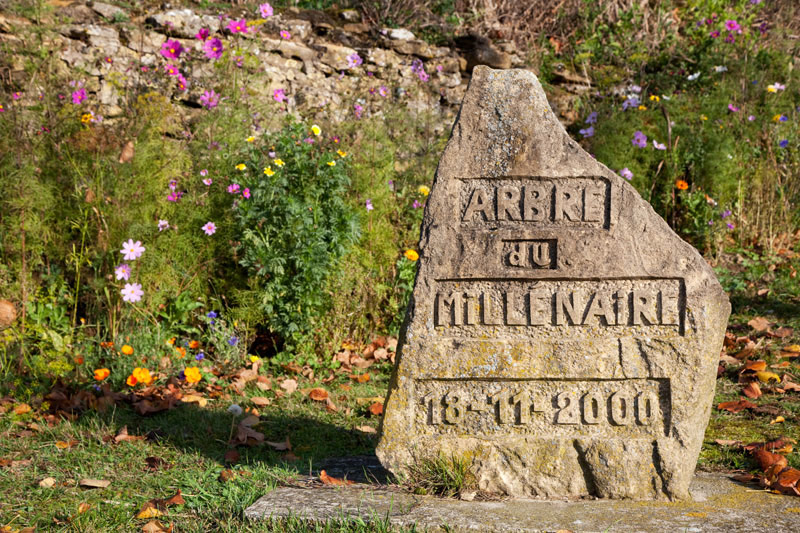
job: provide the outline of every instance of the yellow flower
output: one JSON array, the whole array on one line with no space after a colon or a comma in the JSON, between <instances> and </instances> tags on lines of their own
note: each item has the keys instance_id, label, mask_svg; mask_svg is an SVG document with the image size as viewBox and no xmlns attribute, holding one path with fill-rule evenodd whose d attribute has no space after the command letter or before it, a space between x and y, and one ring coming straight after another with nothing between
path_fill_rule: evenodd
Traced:
<instances>
[{"instance_id":1,"label":"yellow flower","mask_svg":"<svg viewBox=\"0 0 800 533\"><path fill-rule=\"evenodd\" d=\"M408 249L404 252L404 256L411 261L415 261L419 259L419 255L415 250L411 249Z\"/></svg>"},{"instance_id":2,"label":"yellow flower","mask_svg":"<svg viewBox=\"0 0 800 533\"><path fill-rule=\"evenodd\" d=\"M181 359L185 357L186 355L186 349L183 347L177 347L176 350L178 352L179 356Z\"/></svg>"},{"instance_id":3,"label":"yellow flower","mask_svg":"<svg viewBox=\"0 0 800 533\"><path fill-rule=\"evenodd\" d=\"M272 167L265 167L263 173L268 176L272 176L276 173L270 168Z\"/></svg>"},{"instance_id":4,"label":"yellow flower","mask_svg":"<svg viewBox=\"0 0 800 533\"><path fill-rule=\"evenodd\" d=\"M341 150L337 150L337 154L342 158L343 158L347 156L347 153Z\"/></svg>"},{"instance_id":5,"label":"yellow flower","mask_svg":"<svg viewBox=\"0 0 800 533\"><path fill-rule=\"evenodd\" d=\"M242 163L238 164L237 164L235 168L238 170L242 171L246 169L246 165Z\"/></svg>"},{"instance_id":6,"label":"yellow flower","mask_svg":"<svg viewBox=\"0 0 800 533\"><path fill-rule=\"evenodd\" d=\"M134 352L134 350L131 346L126 344L121 347L121 352L126 355L132 355Z\"/></svg>"},{"instance_id":7,"label":"yellow flower","mask_svg":"<svg viewBox=\"0 0 800 533\"><path fill-rule=\"evenodd\" d=\"M768 85L767 89L766 90L771 93L776 93L777 91L776 87L773 85Z\"/></svg>"},{"instance_id":8,"label":"yellow flower","mask_svg":"<svg viewBox=\"0 0 800 533\"><path fill-rule=\"evenodd\" d=\"M173 337L165 342L169 345L174 345L176 339L177 338Z\"/></svg>"},{"instance_id":9,"label":"yellow flower","mask_svg":"<svg viewBox=\"0 0 800 533\"><path fill-rule=\"evenodd\" d=\"M427 186L423 185L422 185L418 187L418 192L424 196L428 196L430 192L430 190Z\"/></svg>"},{"instance_id":10,"label":"yellow flower","mask_svg":"<svg viewBox=\"0 0 800 533\"><path fill-rule=\"evenodd\" d=\"M93 119L93 117L92 113L87 113L82 115L81 120L82 123L87 124Z\"/></svg>"},{"instance_id":11,"label":"yellow flower","mask_svg":"<svg viewBox=\"0 0 800 533\"><path fill-rule=\"evenodd\" d=\"M255 363L260 361L261 360L259 357L252 355L249 358L252 363Z\"/></svg>"},{"instance_id":12,"label":"yellow flower","mask_svg":"<svg viewBox=\"0 0 800 533\"><path fill-rule=\"evenodd\" d=\"M100 368L95 370L94 371L94 379L98 381L102 381L106 379L110 374L110 370L107 368Z\"/></svg>"},{"instance_id":13,"label":"yellow flower","mask_svg":"<svg viewBox=\"0 0 800 533\"><path fill-rule=\"evenodd\" d=\"M703 114L700 116L701 120L706 121L708 120L708 117L705 115Z\"/></svg>"},{"instance_id":14,"label":"yellow flower","mask_svg":"<svg viewBox=\"0 0 800 533\"><path fill-rule=\"evenodd\" d=\"M327 165L332 167L336 165L336 161L329 161L328 160Z\"/></svg>"},{"instance_id":15,"label":"yellow flower","mask_svg":"<svg viewBox=\"0 0 800 533\"><path fill-rule=\"evenodd\" d=\"M197 367L189 367L184 370L184 375L186 379L187 383L197 383L202 379L202 375Z\"/></svg>"},{"instance_id":16,"label":"yellow flower","mask_svg":"<svg viewBox=\"0 0 800 533\"><path fill-rule=\"evenodd\" d=\"M148 369L136 367L130 377L134 377L135 383L143 383L144 385L148 385L154 380L150 373Z\"/></svg>"},{"instance_id":17,"label":"yellow flower","mask_svg":"<svg viewBox=\"0 0 800 533\"><path fill-rule=\"evenodd\" d=\"M250 137L246 138L246 142L251 143L253 143L255 141L255 137L253 136L248 136Z\"/></svg>"},{"instance_id":18,"label":"yellow flower","mask_svg":"<svg viewBox=\"0 0 800 533\"><path fill-rule=\"evenodd\" d=\"M777 114L771 119L776 122L780 122L782 116L781 114Z\"/></svg>"},{"instance_id":19,"label":"yellow flower","mask_svg":"<svg viewBox=\"0 0 800 533\"><path fill-rule=\"evenodd\" d=\"M280 159L274 159L273 162L277 167L282 167L286 164Z\"/></svg>"},{"instance_id":20,"label":"yellow flower","mask_svg":"<svg viewBox=\"0 0 800 533\"><path fill-rule=\"evenodd\" d=\"M660 101L660 97L656 95L650 95L650 100L652 101L656 101L656 102Z\"/></svg>"},{"instance_id":21,"label":"yellow flower","mask_svg":"<svg viewBox=\"0 0 800 533\"><path fill-rule=\"evenodd\" d=\"M311 126L311 130L312 132L315 136L319 136L321 134L321 130L319 126L315 124Z\"/></svg>"},{"instance_id":22,"label":"yellow flower","mask_svg":"<svg viewBox=\"0 0 800 533\"><path fill-rule=\"evenodd\" d=\"M639 105L638 108L638 110L642 111L647 110L647 107L644 105Z\"/></svg>"}]
</instances>

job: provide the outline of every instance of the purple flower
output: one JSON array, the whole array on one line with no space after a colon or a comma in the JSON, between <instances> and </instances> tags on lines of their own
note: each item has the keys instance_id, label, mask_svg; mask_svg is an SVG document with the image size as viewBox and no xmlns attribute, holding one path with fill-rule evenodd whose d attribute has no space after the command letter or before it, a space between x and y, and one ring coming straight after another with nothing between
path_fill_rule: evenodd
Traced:
<instances>
[{"instance_id":1,"label":"purple flower","mask_svg":"<svg viewBox=\"0 0 800 533\"><path fill-rule=\"evenodd\" d=\"M733 112L737 112L741 109L739 107L735 106L731 103L729 103L728 106L729 111Z\"/></svg>"},{"instance_id":2,"label":"purple flower","mask_svg":"<svg viewBox=\"0 0 800 533\"><path fill-rule=\"evenodd\" d=\"M128 281L131 273L131 269L129 265L125 263L118 265L115 269L115 274L116 280L123 280Z\"/></svg>"},{"instance_id":3,"label":"purple flower","mask_svg":"<svg viewBox=\"0 0 800 533\"><path fill-rule=\"evenodd\" d=\"M413 210L414 209L417 209L423 207L424 205L424 204L415 199L412 205Z\"/></svg>"},{"instance_id":4,"label":"purple flower","mask_svg":"<svg viewBox=\"0 0 800 533\"><path fill-rule=\"evenodd\" d=\"M203 50L207 58L216 60L222 56L224 49L222 41L218 38L214 38L205 42L203 46Z\"/></svg>"},{"instance_id":5,"label":"purple flower","mask_svg":"<svg viewBox=\"0 0 800 533\"><path fill-rule=\"evenodd\" d=\"M208 38L210 34L209 30L205 28L201 28L197 34L196 33L195 38L200 39L198 40L204 41Z\"/></svg>"},{"instance_id":6,"label":"purple flower","mask_svg":"<svg viewBox=\"0 0 800 533\"><path fill-rule=\"evenodd\" d=\"M641 93L642 88L640 86L636 85L631 85L629 89L633 92L638 94Z\"/></svg>"},{"instance_id":7,"label":"purple flower","mask_svg":"<svg viewBox=\"0 0 800 533\"><path fill-rule=\"evenodd\" d=\"M588 116L585 121L586 124L595 124L597 121L598 114L595 110L595 112L591 112Z\"/></svg>"},{"instance_id":8,"label":"purple flower","mask_svg":"<svg viewBox=\"0 0 800 533\"><path fill-rule=\"evenodd\" d=\"M229 338L228 343L231 346L236 346L238 342L238 338L235 336L233 336Z\"/></svg>"},{"instance_id":9,"label":"purple flower","mask_svg":"<svg viewBox=\"0 0 800 533\"><path fill-rule=\"evenodd\" d=\"M348 68L354 68L359 66L363 63L363 59L359 55L357 52L355 52L347 56Z\"/></svg>"},{"instance_id":10,"label":"purple flower","mask_svg":"<svg viewBox=\"0 0 800 533\"><path fill-rule=\"evenodd\" d=\"M290 32L286 30L282 30L281 32L280 30L280 37L285 40L290 40L291 38L291 34Z\"/></svg>"},{"instance_id":11,"label":"purple flower","mask_svg":"<svg viewBox=\"0 0 800 533\"><path fill-rule=\"evenodd\" d=\"M727 217L732 215L732 211L728 209L729 210L724 210L721 214L721 218L727 218Z\"/></svg>"},{"instance_id":12,"label":"purple flower","mask_svg":"<svg viewBox=\"0 0 800 533\"><path fill-rule=\"evenodd\" d=\"M199 361L203 360L205 357L203 352L201 352L197 354L196 353L195 358L198 362Z\"/></svg>"},{"instance_id":13,"label":"purple flower","mask_svg":"<svg viewBox=\"0 0 800 533\"><path fill-rule=\"evenodd\" d=\"M636 97L630 97L624 102L623 103L622 107L623 111L627 110L629 108L637 108L640 104L640 100Z\"/></svg>"},{"instance_id":14,"label":"purple flower","mask_svg":"<svg viewBox=\"0 0 800 533\"><path fill-rule=\"evenodd\" d=\"M159 232L160 232L169 228L169 222L166 220L160 219L158 223L158 228Z\"/></svg>"},{"instance_id":15,"label":"purple flower","mask_svg":"<svg viewBox=\"0 0 800 533\"><path fill-rule=\"evenodd\" d=\"M209 311L206 316L209 318L217 318L218 316L218 315L215 311L211 310L213 311Z\"/></svg>"},{"instance_id":16,"label":"purple flower","mask_svg":"<svg viewBox=\"0 0 800 533\"><path fill-rule=\"evenodd\" d=\"M785 115L781 114L778 120L780 121L778 122L784 122L788 121L788 117Z\"/></svg>"},{"instance_id":17,"label":"purple flower","mask_svg":"<svg viewBox=\"0 0 800 533\"><path fill-rule=\"evenodd\" d=\"M624 178L628 180L632 179L634 175L627 167L625 167L619 171L619 174Z\"/></svg>"},{"instance_id":18,"label":"purple flower","mask_svg":"<svg viewBox=\"0 0 800 533\"><path fill-rule=\"evenodd\" d=\"M418 73L418 75L420 81L425 82L429 81L429 76L424 70Z\"/></svg>"},{"instance_id":19,"label":"purple flower","mask_svg":"<svg viewBox=\"0 0 800 533\"><path fill-rule=\"evenodd\" d=\"M140 301L143 295L142 285L137 283L129 284L131 283L126 283L124 287L120 292L123 297L123 301L133 303Z\"/></svg>"},{"instance_id":20,"label":"purple flower","mask_svg":"<svg viewBox=\"0 0 800 533\"><path fill-rule=\"evenodd\" d=\"M176 40L168 40L163 43L160 52L162 56L168 59L178 59L180 55L183 51L183 48L180 42Z\"/></svg>"},{"instance_id":21,"label":"purple flower","mask_svg":"<svg viewBox=\"0 0 800 533\"><path fill-rule=\"evenodd\" d=\"M748 121L752 121L751 122L755 120L757 118L753 115L749 115L748 117Z\"/></svg>"},{"instance_id":22,"label":"purple flower","mask_svg":"<svg viewBox=\"0 0 800 533\"><path fill-rule=\"evenodd\" d=\"M72 93L72 100L73 104L77 105L83 102L87 98L87 94L85 88L80 88Z\"/></svg>"},{"instance_id":23,"label":"purple flower","mask_svg":"<svg viewBox=\"0 0 800 533\"><path fill-rule=\"evenodd\" d=\"M711 226L715 223L714 222L713 220L709 220L708 223L709 226Z\"/></svg>"},{"instance_id":24,"label":"purple flower","mask_svg":"<svg viewBox=\"0 0 800 533\"><path fill-rule=\"evenodd\" d=\"M727 20L725 23L725 29L730 32L734 32L741 33L742 31L741 27L737 21L735 20Z\"/></svg>"},{"instance_id":25,"label":"purple flower","mask_svg":"<svg viewBox=\"0 0 800 533\"><path fill-rule=\"evenodd\" d=\"M282 102L286 100L285 90L281 88L279 89L275 89L273 92L273 99L278 102Z\"/></svg>"},{"instance_id":26,"label":"purple flower","mask_svg":"<svg viewBox=\"0 0 800 533\"><path fill-rule=\"evenodd\" d=\"M201 229L206 233L206 235L212 236L216 231L216 225L212 222L208 221Z\"/></svg>"},{"instance_id":27,"label":"purple flower","mask_svg":"<svg viewBox=\"0 0 800 533\"><path fill-rule=\"evenodd\" d=\"M640 131L636 131L632 140L632 144L637 147L644 148L647 146L647 138L644 133Z\"/></svg>"},{"instance_id":28,"label":"purple flower","mask_svg":"<svg viewBox=\"0 0 800 533\"><path fill-rule=\"evenodd\" d=\"M227 28L232 33L248 33L247 23L246 19L242 19L238 21L232 20L228 23Z\"/></svg>"},{"instance_id":29,"label":"purple flower","mask_svg":"<svg viewBox=\"0 0 800 533\"><path fill-rule=\"evenodd\" d=\"M363 108L362 106L358 104L354 104L354 114L355 114L357 118L361 118Z\"/></svg>"},{"instance_id":30,"label":"purple flower","mask_svg":"<svg viewBox=\"0 0 800 533\"><path fill-rule=\"evenodd\" d=\"M271 16L273 16L274 12L272 7L269 3L266 3L259 5L259 12L262 18L267 18Z\"/></svg>"},{"instance_id":31,"label":"purple flower","mask_svg":"<svg viewBox=\"0 0 800 533\"><path fill-rule=\"evenodd\" d=\"M367 199L365 203L365 207L368 212L374 209L371 199Z\"/></svg>"},{"instance_id":32,"label":"purple flower","mask_svg":"<svg viewBox=\"0 0 800 533\"><path fill-rule=\"evenodd\" d=\"M219 95L213 90L206 90L203 94L199 99L200 103L208 109L213 109L218 105L219 101Z\"/></svg>"},{"instance_id":33,"label":"purple flower","mask_svg":"<svg viewBox=\"0 0 800 533\"><path fill-rule=\"evenodd\" d=\"M595 127L591 126L588 128L584 129L580 129L579 132L584 138L592 137L594 134L594 128Z\"/></svg>"},{"instance_id":34,"label":"purple flower","mask_svg":"<svg viewBox=\"0 0 800 533\"><path fill-rule=\"evenodd\" d=\"M308 144L314 144L315 140L311 137L307 137L302 141Z\"/></svg>"},{"instance_id":35,"label":"purple flower","mask_svg":"<svg viewBox=\"0 0 800 533\"><path fill-rule=\"evenodd\" d=\"M732 222L728 222L726 225L726 227L730 230L734 229L735 226L734 225Z\"/></svg>"},{"instance_id":36,"label":"purple flower","mask_svg":"<svg viewBox=\"0 0 800 533\"><path fill-rule=\"evenodd\" d=\"M789 142L787 139L782 139L784 140L779 141L779 145L781 148L785 148L788 146Z\"/></svg>"},{"instance_id":37,"label":"purple flower","mask_svg":"<svg viewBox=\"0 0 800 533\"><path fill-rule=\"evenodd\" d=\"M666 145L662 143L658 143L654 138L652 141L652 142L655 149L660 150L666 150Z\"/></svg>"},{"instance_id":38,"label":"purple flower","mask_svg":"<svg viewBox=\"0 0 800 533\"><path fill-rule=\"evenodd\" d=\"M123 243L123 247L120 251L120 253L124 254L124 260L135 260L139 258L146 250L141 241L134 241L130 239Z\"/></svg>"},{"instance_id":39,"label":"purple flower","mask_svg":"<svg viewBox=\"0 0 800 533\"><path fill-rule=\"evenodd\" d=\"M386 97L388 94L388 88L385 86L383 85L378 88L378 94L383 97Z\"/></svg>"},{"instance_id":40,"label":"purple flower","mask_svg":"<svg viewBox=\"0 0 800 533\"><path fill-rule=\"evenodd\" d=\"M729 33L725 38L724 41L728 43L735 43L735 37L733 33Z\"/></svg>"},{"instance_id":41,"label":"purple flower","mask_svg":"<svg viewBox=\"0 0 800 533\"><path fill-rule=\"evenodd\" d=\"M181 190L180 192L172 192L168 195L167 200L171 202L178 202L184 194Z\"/></svg>"}]
</instances>

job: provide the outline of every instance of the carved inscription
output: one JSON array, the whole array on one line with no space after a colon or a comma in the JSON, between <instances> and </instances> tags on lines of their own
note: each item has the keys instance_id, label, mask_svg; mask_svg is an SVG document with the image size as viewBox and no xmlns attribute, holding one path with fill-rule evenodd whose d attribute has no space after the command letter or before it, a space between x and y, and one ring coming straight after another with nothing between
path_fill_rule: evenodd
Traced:
<instances>
[{"instance_id":1,"label":"carved inscription","mask_svg":"<svg viewBox=\"0 0 800 533\"><path fill-rule=\"evenodd\" d=\"M502 252L504 265L516 269L555 269L557 265L556 250L557 252L557 243L555 239L547 239L527 240L521 239L519 240L509 240L503 241L503 247Z\"/></svg>"},{"instance_id":2,"label":"carved inscription","mask_svg":"<svg viewBox=\"0 0 800 533\"><path fill-rule=\"evenodd\" d=\"M668 381L651 379L583 381L555 380L500 381L495 383L472 381L434 381L439 387L426 386L432 390L420 396L420 421L431 431L450 432L459 428L479 434L541 432L544 438L554 433L574 433L581 434L604 433L611 435L617 432L630 435L663 433L668 426L666 419L669 409Z\"/></svg>"},{"instance_id":3,"label":"carved inscription","mask_svg":"<svg viewBox=\"0 0 800 533\"><path fill-rule=\"evenodd\" d=\"M623 326L670 326L681 330L684 312L682 279L621 279L600 281L546 280L532 282L518 281L438 281L434 307L435 326L598 326L602 327Z\"/></svg>"},{"instance_id":4,"label":"carved inscription","mask_svg":"<svg viewBox=\"0 0 800 533\"><path fill-rule=\"evenodd\" d=\"M462 179L462 224L482 224L494 222L520 222L535 226L546 225L608 228L610 209L610 182L604 178L549 178L532 177L528 178L486 179Z\"/></svg>"}]
</instances>

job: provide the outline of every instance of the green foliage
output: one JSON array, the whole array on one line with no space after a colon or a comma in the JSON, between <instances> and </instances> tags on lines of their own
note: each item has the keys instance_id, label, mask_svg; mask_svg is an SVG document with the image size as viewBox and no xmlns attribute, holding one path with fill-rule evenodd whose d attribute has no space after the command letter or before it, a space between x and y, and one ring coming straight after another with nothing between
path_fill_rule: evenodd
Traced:
<instances>
[{"instance_id":1,"label":"green foliage","mask_svg":"<svg viewBox=\"0 0 800 533\"><path fill-rule=\"evenodd\" d=\"M456 457L437 456L429 459L424 459L409 465L409 477L408 482L414 489L415 493L426 494L434 494L449 497L455 496L465 490L472 488L476 482L470 471L471 462L468 458Z\"/></svg>"}]
</instances>

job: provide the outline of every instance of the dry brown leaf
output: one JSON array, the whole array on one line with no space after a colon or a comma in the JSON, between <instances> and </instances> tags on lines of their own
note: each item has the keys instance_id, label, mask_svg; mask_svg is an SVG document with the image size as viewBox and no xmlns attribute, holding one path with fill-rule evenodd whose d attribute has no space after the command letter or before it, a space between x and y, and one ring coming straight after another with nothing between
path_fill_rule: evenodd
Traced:
<instances>
[{"instance_id":1,"label":"dry brown leaf","mask_svg":"<svg viewBox=\"0 0 800 533\"><path fill-rule=\"evenodd\" d=\"M320 473L320 479L323 484L338 485L349 485L355 483L350 480L340 479L327 475L326 471L322 470Z\"/></svg>"},{"instance_id":2,"label":"dry brown leaf","mask_svg":"<svg viewBox=\"0 0 800 533\"><path fill-rule=\"evenodd\" d=\"M123 164L130 162L133 158L135 154L135 146L132 140L126 143L123 148L120 155L119 159L119 163Z\"/></svg>"},{"instance_id":3,"label":"dry brown leaf","mask_svg":"<svg viewBox=\"0 0 800 533\"><path fill-rule=\"evenodd\" d=\"M256 383L256 387L260 390L262 391L266 391L271 390L271 385L267 383L261 382L260 381Z\"/></svg>"},{"instance_id":4,"label":"dry brown leaf","mask_svg":"<svg viewBox=\"0 0 800 533\"><path fill-rule=\"evenodd\" d=\"M741 400L737 401L732 401L720 403L717 407L720 410L724 410L728 411L732 413L737 413L745 409L750 409L756 407L756 405L746 400Z\"/></svg>"},{"instance_id":5,"label":"dry brown leaf","mask_svg":"<svg viewBox=\"0 0 800 533\"><path fill-rule=\"evenodd\" d=\"M770 324L766 318L762 317L755 317L748 322L748 325L753 329L758 332L765 332L769 328Z\"/></svg>"},{"instance_id":6,"label":"dry brown leaf","mask_svg":"<svg viewBox=\"0 0 800 533\"><path fill-rule=\"evenodd\" d=\"M781 327L776 330L768 332L770 337L779 338L785 338L791 336L793 333L793 329L789 327Z\"/></svg>"},{"instance_id":7,"label":"dry brown leaf","mask_svg":"<svg viewBox=\"0 0 800 533\"><path fill-rule=\"evenodd\" d=\"M146 470L154 472L165 468L169 466L164 460L158 457L150 456L145 458Z\"/></svg>"},{"instance_id":8,"label":"dry brown leaf","mask_svg":"<svg viewBox=\"0 0 800 533\"><path fill-rule=\"evenodd\" d=\"M225 469L223 470L222 470L218 478L219 481L223 483L233 480L236 476L235 472L230 469Z\"/></svg>"},{"instance_id":9,"label":"dry brown leaf","mask_svg":"<svg viewBox=\"0 0 800 533\"><path fill-rule=\"evenodd\" d=\"M755 353L757 347L756 343L748 339L746 345L738 352L732 355L737 359L743 360L749 357Z\"/></svg>"},{"instance_id":10,"label":"dry brown leaf","mask_svg":"<svg viewBox=\"0 0 800 533\"><path fill-rule=\"evenodd\" d=\"M25 414L31 411L32 410L30 406L25 403L14 405L13 412L16 415L20 415Z\"/></svg>"},{"instance_id":11,"label":"dry brown leaf","mask_svg":"<svg viewBox=\"0 0 800 533\"><path fill-rule=\"evenodd\" d=\"M376 403L371 404L368 409L371 414L375 416L378 416L383 414L383 404L378 402L374 402Z\"/></svg>"},{"instance_id":12,"label":"dry brown leaf","mask_svg":"<svg viewBox=\"0 0 800 533\"><path fill-rule=\"evenodd\" d=\"M87 511L91 508L91 504L89 504L84 502L79 504L78 509L78 513L81 514L85 513Z\"/></svg>"},{"instance_id":13,"label":"dry brown leaf","mask_svg":"<svg viewBox=\"0 0 800 533\"><path fill-rule=\"evenodd\" d=\"M334 404L330 398L326 398L325 403L326 401L326 410L330 412L336 412L339 410L338 409L335 404Z\"/></svg>"},{"instance_id":14,"label":"dry brown leaf","mask_svg":"<svg viewBox=\"0 0 800 533\"><path fill-rule=\"evenodd\" d=\"M48 477L39 481L39 486L43 488L52 488L56 483L56 479L52 477Z\"/></svg>"},{"instance_id":15,"label":"dry brown leaf","mask_svg":"<svg viewBox=\"0 0 800 533\"><path fill-rule=\"evenodd\" d=\"M173 525L165 526L157 520L151 520L145 524L142 528L142 533L172 533L173 529Z\"/></svg>"},{"instance_id":16,"label":"dry brown leaf","mask_svg":"<svg viewBox=\"0 0 800 533\"><path fill-rule=\"evenodd\" d=\"M788 463L786 457L761 449L757 449L753 451L753 456L758 463L762 471L766 471L770 468L776 465L780 465L780 469L786 467Z\"/></svg>"},{"instance_id":17,"label":"dry brown leaf","mask_svg":"<svg viewBox=\"0 0 800 533\"><path fill-rule=\"evenodd\" d=\"M234 449L231 449L226 452L224 456L224 460L226 463L233 464L238 463L240 459L240 455L238 451Z\"/></svg>"},{"instance_id":18,"label":"dry brown leaf","mask_svg":"<svg viewBox=\"0 0 800 533\"><path fill-rule=\"evenodd\" d=\"M381 360L385 360L389 359L389 353L387 349L382 347L377 349L373 352L373 355L374 359L381 361Z\"/></svg>"},{"instance_id":19,"label":"dry brown leaf","mask_svg":"<svg viewBox=\"0 0 800 533\"><path fill-rule=\"evenodd\" d=\"M180 489L178 489L177 493L168 499L164 500L164 506L181 505L185 504L185 500L182 496Z\"/></svg>"},{"instance_id":20,"label":"dry brown leaf","mask_svg":"<svg viewBox=\"0 0 800 533\"><path fill-rule=\"evenodd\" d=\"M755 475L751 474L741 474L732 476L733 480L743 483L748 483L757 482L759 478Z\"/></svg>"},{"instance_id":21,"label":"dry brown leaf","mask_svg":"<svg viewBox=\"0 0 800 533\"><path fill-rule=\"evenodd\" d=\"M79 486L86 488L106 488L112 483L107 480L102 480L86 478L79 481Z\"/></svg>"},{"instance_id":22,"label":"dry brown leaf","mask_svg":"<svg viewBox=\"0 0 800 533\"><path fill-rule=\"evenodd\" d=\"M741 441L729 440L717 439L716 438L715 443L722 446L737 446L742 444L742 442Z\"/></svg>"},{"instance_id":23,"label":"dry brown leaf","mask_svg":"<svg viewBox=\"0 0 800 533\"><path fill-rule=\"evenodd\" d=\"M298 385L297 381L293 379L286 379L279 385L287 394L291 394L297 389Z\"/></svg>"},{"instance_id":24,"label":"dry brown leaf","mask_svg":"<svg viewBox=\"0 0 800 533\"><path fill-rule=\"evenodd\" d=\"M76 440L70 440L68 441L57 441L55 444L56 447L60 449L67 449L72 447L80 443Z\"/></svg>"},{"instance_id":25,"label":"dry brown leaf","mask_svg":"<svg viewBox=\"0 0 800 533\"><path fill-rule=\"evenodd\" d=\"M147 501L137 514L136 517L138 519L146 519L155 518L163 515L163 512L151 501Z\"/></svg>"},{"instance_id":26,"label":"dry brown leaf","mask_svg":"<svg viewBox=\"0 0 800 533\"><path fill-rule=\"evenodd\" d=\"M758 399L762 394L759 385L755 382L751 382L744 387L742 393L747 397L751 399Z\"/></svg>"},{"instance_id":27,"label":"dry brown leaf","mask_svg":"<svg viewBox=\"0 0 800 533\"><path fill-rule=\"evenodd\" d=\"M116 435L113 439L115 443L119 443L125 441L129 442L136 441L143 441L147 437L143 436L129 435L128 431L127 426L123 426Z\"/></svg>"},{"instance_id":28,"label":"dry brown leaf","mask_svg":"<svg viewBox=\"0 0 800 533\"><path fill-rule=\"evenodd\" d=\"M205 407L208 403L208 399L202 396L195 394L189 394L182 397L181 401L185 403L197 403L199 407Z\"/></svg>"},{"instance_id":29,"label":"dry brown leaf","mask_svg":"<svg viewBox=\"0 0 800 533\"><path fill-rule=\"evenodd\" d=\"M742 369L740 373L753 373L762 371L766 369L766 361L762 360L758 360L754 361L750 361L745 364Z\"/></svg>"},{"instance_id":30,"label":"dry brown leaf","mask_svg":"<svg viewBox=\"0 0 800 533\"><path fill-rule=\"evenodd\" d=\"M250 401L257 406L261 407L265 407L270 405L271 404L271 400L269 398L257 396L256 397L252 397L251 396Z\"/></svg>"},{"instance_id":31,"label":"dry brown leaf","mask_svg":"<svg viewBox=\"0 0 800 533\"><path fill-rule=\"evenodd\" d=\"M288 435L284 442L276 442L266 441L266 444L272 448L277 451L287 451L292 449L289 437Z\"/></svg>"},{"instance_id":32,"label":"dry brown leaf","mask_svg":"<svg viewBox=\"0 0 800 533\"><path fill-rule=\"evenodd\" d=\"M355 428L355 429L364 433L371 434L376 434L377 430L374 428L370 426L366 425L362 425Z\"/></svg>"},{"instance_id":33,"label":"dry brown leaf","mask_svg":"<svg viewBox=\"0 0 800 533\"><path fill-rule=\"evenodd\" d=\"M312 400L317 401L324 401L328 399L329 395L326 389L320 388L314 388L309 391L308 395Z\"/></svg>"},{"instance_id":34,"label":"dry brown leaf","mask_svg":"<svg viewBox=\"0 0 800 533\"><path fill-rule=\"evenodd\" d=\"M782 389L787 392L800 392L800 384L795 383L790 381L788 381L782 384L781 385Z\"/></svg>"},{"instance_id":35,"label":"dry brown leaf","mask_svg":"<svg viewBox=\"0 0 800 533\"><path fill-rule=\"evenodd\" d=\"M366 373L362 373L364 374L353 374L349 375L350 379L355 381L358 383L364 383L370 380L370 374Z\"/></svg>"}]
</instances>

